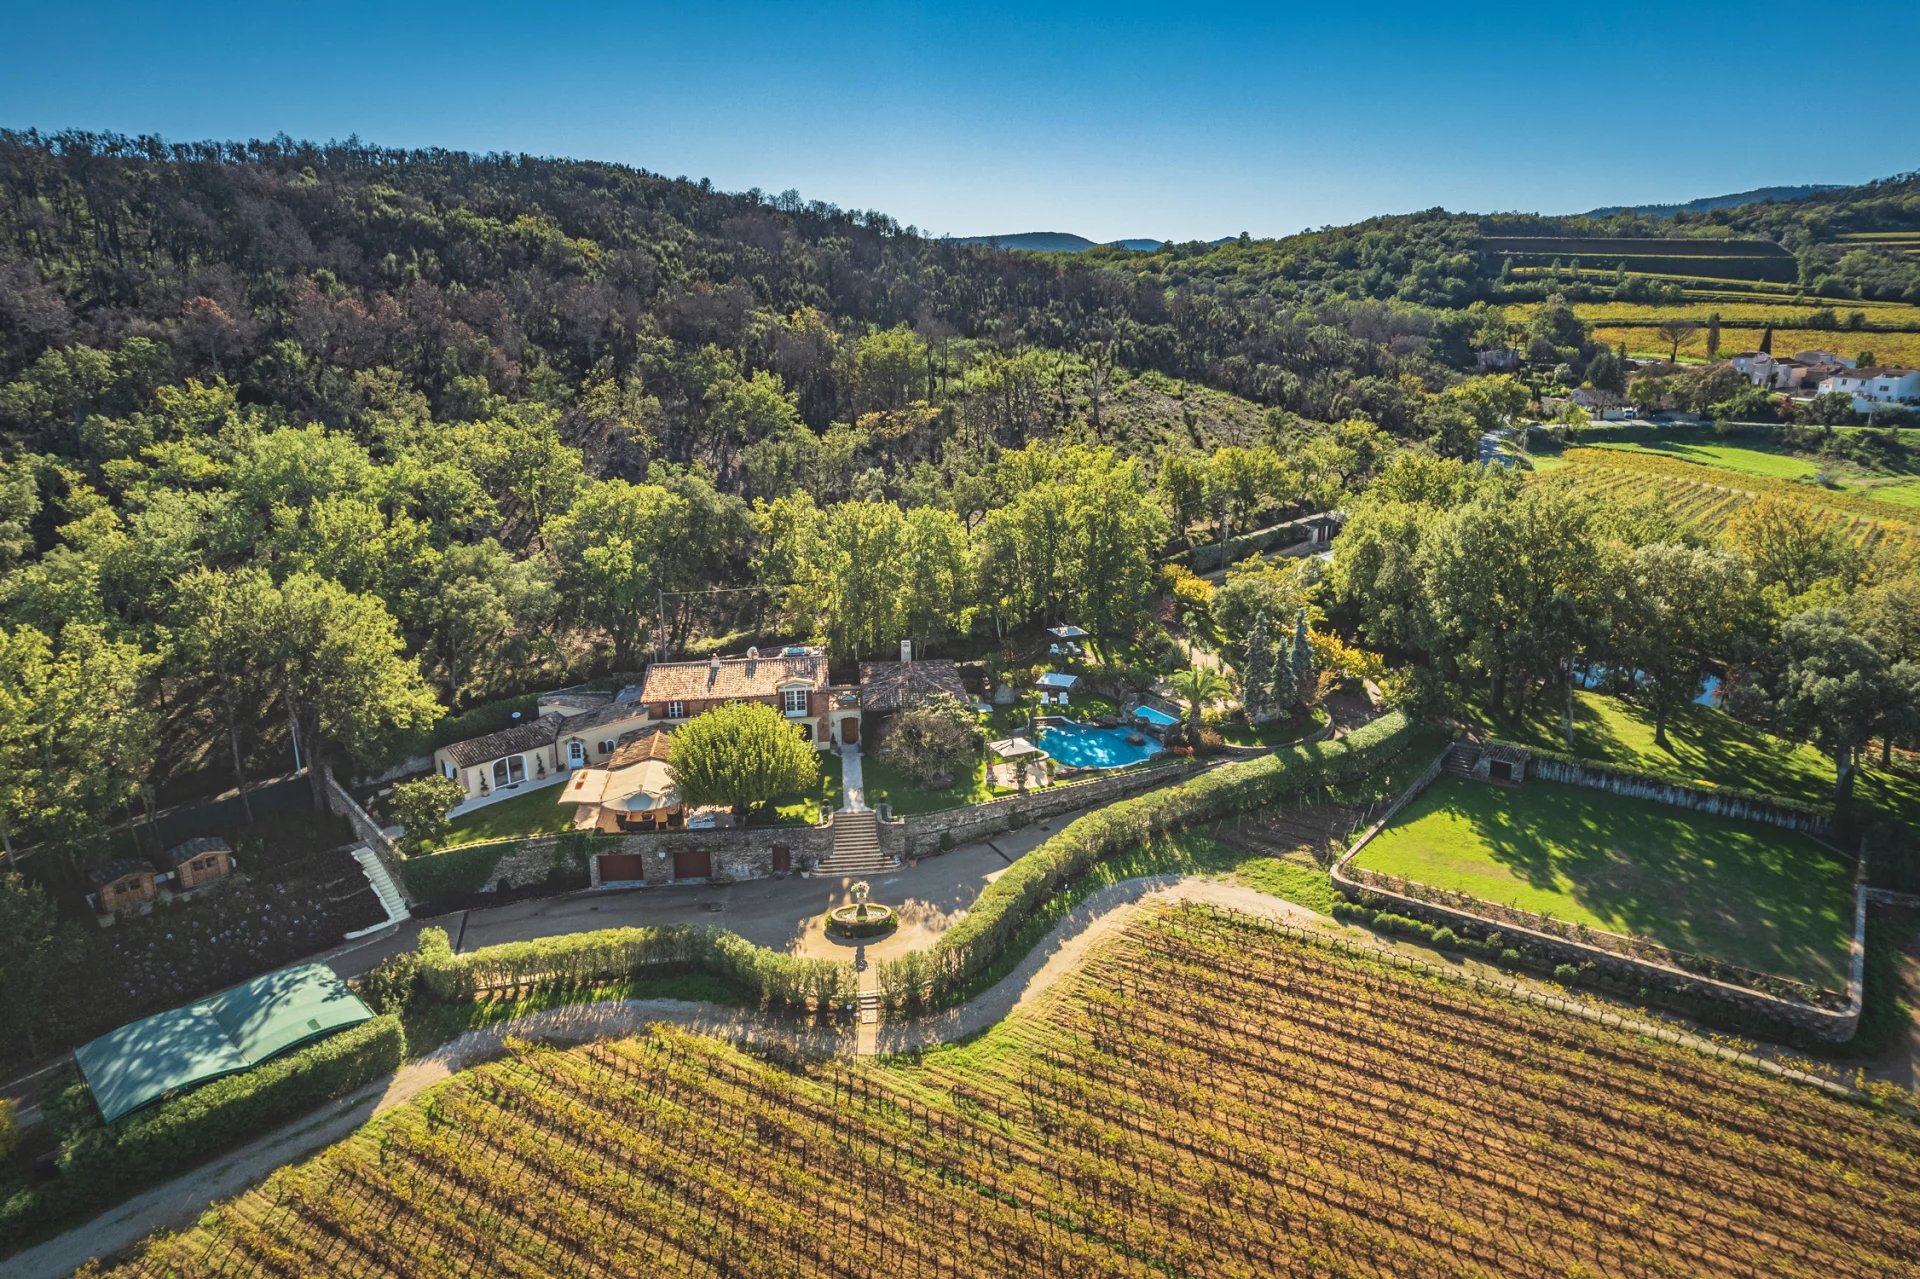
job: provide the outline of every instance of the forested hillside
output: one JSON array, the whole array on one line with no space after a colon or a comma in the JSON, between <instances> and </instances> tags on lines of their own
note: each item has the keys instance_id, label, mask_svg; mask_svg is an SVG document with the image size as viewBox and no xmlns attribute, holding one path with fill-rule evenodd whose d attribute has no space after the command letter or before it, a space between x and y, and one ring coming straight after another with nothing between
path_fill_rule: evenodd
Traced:
<instances>
[{"instance_id":1,"label":"forested hillside","mask_svg":"<svg viewBox=\"0 0 1920 1279\"><path fill-rule=\"evenodd\" d=\"M1469 376L1478 350L1516 343L1558 382L1618 386L1623 366L1562 300L1511 323L1496 300L1533 289L1483 246L1490 235L1638 235L1665 220L1477 219L1435 211L1277 240L1034 256L930 239L882 214L696 183L600 163L288 141L179 145L104 135L0 133L0 691L12 729L0 736L0 838L96 859L112 822L303 762L377 766L471 705L759 634L819 639L842 661L913 636L938 648L1067 614L1110 634L1143 627L1164 557L1187 542L1343 501L1405 444L1459 458L1531 397L1515 378ZM1823 227L1895 224L1912 211L1911 181L1861 194L1871 213L1807 213ZM1686 236L1760 236L1799 205L1682 218Z\"/></svg>"},{"instance_id":2,"label":"forested hillside","mask_svg":"<svg viewBox=\"0 0 1920 1279\"><path fill-rule=\"evenodd\" d=\"M95 859L118 819L306 761L375 765L473 702L637 665L648 652L753 632L820 638L842 659L895 642L1013 626L1062 609L1122 631L1146 610L1156 564L1193 521L1251 524L1331 500L1382 456L1386 431L1462 450L1494 402L1438 398L1470 353L1462 318L1330 296L1291 306L1127 279L1108 269L930 240L886 217L592 163L293 143L170 145L149 139L7 133L0 137L0 678L16 730L0 736L0 837ZM1169 459L1192 455L1180 478L1213 487L1143 502Z\"/></svg>"}]
</instances>

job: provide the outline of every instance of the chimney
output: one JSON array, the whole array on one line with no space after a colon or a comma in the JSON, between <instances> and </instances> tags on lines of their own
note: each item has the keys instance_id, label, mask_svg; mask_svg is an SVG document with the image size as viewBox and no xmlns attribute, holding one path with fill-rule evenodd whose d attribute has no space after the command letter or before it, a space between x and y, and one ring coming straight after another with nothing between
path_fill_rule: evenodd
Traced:
<instances>
[{"instance_id":1,"label":"chimney","mask_svg":"<svg viewBox=\"0 0 1920 1279\"><path fill-rule=\"evenodd\" d=\"M900 643L900 661L905 664L910 664L913 659L912 643L911 639L903 639Z\"/></svg>"},{"instance_id":2,"label":"chimney","mask_svg":"<svg viewBox=\"0 0 1920 1279\"><path fill-rule=\"evenodd\" d=\"M721 658L716 654L710 657L709 668L709 686L711 687L716 684L721 670Z\"/></svg>"}]
</instances>

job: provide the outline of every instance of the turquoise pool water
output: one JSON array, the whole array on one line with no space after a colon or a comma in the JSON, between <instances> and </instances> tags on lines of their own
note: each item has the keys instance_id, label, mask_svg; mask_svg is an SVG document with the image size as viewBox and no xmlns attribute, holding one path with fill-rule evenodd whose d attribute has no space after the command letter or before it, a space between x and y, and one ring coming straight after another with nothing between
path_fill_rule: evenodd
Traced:
<instances>
[{"instance_id":1,"label":"turquoise pool water","mask_svg":"<svg viewBox=\"0 0 1920 1279\"><path fill-rule=\"evenodd\" d=\"M1089 769L1112 769L1138 763L1165 749L1149 737L1140 745L1131 744L1126 740L1133 730L1122 728L1100 728L1069 721L1044 723L1038 730L1037 743L1065 767Z\"/></svg>"},{"instance_id":2,"label":"turquoise pool water","mask_svg":"<svg viewBox=\"0 0 1920 1279\"><path fill-rule=\"evenodd\" d=\"M1176 725L1179 721L1177 717L1152 706L1141 705L1132 712L1135 716L1151 724L1164 728Z\"/></svg>"}]
</instances>

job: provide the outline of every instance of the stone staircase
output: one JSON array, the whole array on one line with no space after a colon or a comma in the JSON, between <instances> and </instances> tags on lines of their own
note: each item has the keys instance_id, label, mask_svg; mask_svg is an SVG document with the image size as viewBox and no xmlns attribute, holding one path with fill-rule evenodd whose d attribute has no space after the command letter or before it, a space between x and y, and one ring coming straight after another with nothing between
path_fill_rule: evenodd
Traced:
<instances>
[{"instance_id":1,"label":"stone staircase","mask_svg":"<svg viewBox=\"0 0 1920 1279\"><path fill-rule=\"evenodd\" d=\"M857 1020L859 1024L877 1024L881 1019L884 1003L883 993L877 989L864 989L858 992L857 1005Z\"/></svg>"},{"instance_id":2,"label":"stone staircase","mask_svg":"<svg viewBox=\"0 0 1920 1279\"><path fill-rule=\"evenodd\" d=\"M386 919L374 925L346 934L346 940L354 940L409 919L410 911L403 894L380 857L362 844L350 850L350 855L361 867L371 888L386 913Z\"/></svg>"},{"instance_id":3,"label":"stone staircase","mask_svg":"<svg viewBox=\"0 0 1920 1279\"><path fill-rule=\"evenodd\" d=\"M816 867L815 874L826 876L855 876L876 874L897 869L898 863L881 850L876 814L870 809L839 809L832 817L834 841L832 853Z\"/></svg>"},{"instance_id":4,"label":"stone staircase","mask_svg":"<svg viewBox=\"0 0 1920 1279\"><path fill-rule=\"evenodd\" d=\"M1446 755L1443 765L1443 771L1448 775L1458 777L1471 777L1474 766L1479 762L1483 749L1479 744L1469 739L1463 739L1455 742Z\"/></svg>"}]
</instances>

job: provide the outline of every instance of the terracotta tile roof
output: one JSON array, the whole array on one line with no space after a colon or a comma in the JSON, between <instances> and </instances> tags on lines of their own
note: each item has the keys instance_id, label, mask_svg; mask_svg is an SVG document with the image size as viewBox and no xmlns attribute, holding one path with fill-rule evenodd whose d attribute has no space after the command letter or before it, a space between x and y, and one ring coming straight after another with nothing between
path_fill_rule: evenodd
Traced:
<instances>
[{"instance_id":1,"label":"terracotta tile roof","mask_svg":"<svg viewBox=\"0 0 1920 1279\"><path fill-rule=\"evenodd\" d=\"M726 658L710 661L658 662L647 668L641 698L650 703L678 700L701 700L773 696L785 685L800 684L814 690L824 690L828 683L828 662L824 655L810 649L802 653L783 652L757 657Z\"/></svg>"},{"instance_id":2,"label":"terracotta tile roof","mask_svg":"<svg viewBox=\"0 0 1920 1279\"><path fill-rule=\"evenodd\" d=\"M604 692L569 690L560 690L539 695L537 701L540 706L565 707L581 710L588 710L605 705L613 700L613 694Z\"/></svg>"},{"instance_id":3,"label":"terracotta tile roof","mask_svg":"<svg viewBox=\"0 0 1920 1279\"><path fill-rule=\"evenodd\" d=\"M582 713L566 715L556 735L576 736L599 725L641 718L647 714L643 703L636 699L617 699Z\"/></svg>"},{"instance_id":4,"label":"terracotta tile roof","mask_svg":"<svg viewBox=\"0 0 1920 1279\"><path fill-rule=\"evenodd\" d=\"M638 730L623 735L603 766L607 769L617 769L648 760L664 761L668 758L671 742L671 731L667 726L661 725Z\"/></svg>"},{"instance_id":5,"label":"terracotta tile roof","mask_svg":"<svg viewBox=\"0 0 1920 1279\"><path fill-rule=\"evenodd\" d=\"M453 743L442 748L455 766L462 767L485 763L504 756L552 744L559 728L567 720L556 711L484 736Z\"/></svg>"},{"instance_id":6,"label":"terracotta tile roof","mask_svg":"<svg viewBox=\"0 0 1920 1279\"><path fill-rule=\"evenodd\" d=\"M923 659L910 662L886 661L863 662L860 666L860 704L864 710L880 712L896 711L936 694L944 693L967 701L967 691L954 661L941 659Z\"/></svg>"}]
</instances>

